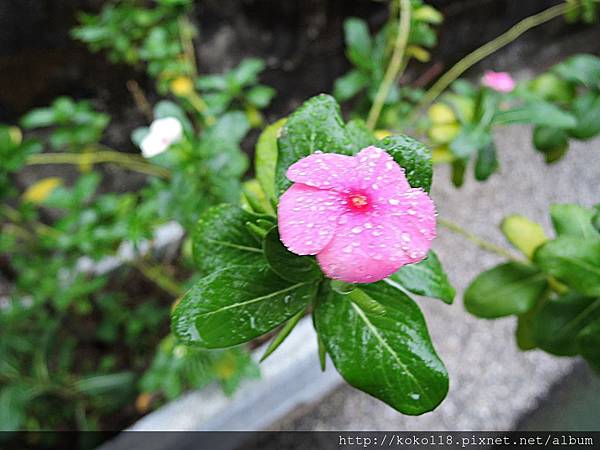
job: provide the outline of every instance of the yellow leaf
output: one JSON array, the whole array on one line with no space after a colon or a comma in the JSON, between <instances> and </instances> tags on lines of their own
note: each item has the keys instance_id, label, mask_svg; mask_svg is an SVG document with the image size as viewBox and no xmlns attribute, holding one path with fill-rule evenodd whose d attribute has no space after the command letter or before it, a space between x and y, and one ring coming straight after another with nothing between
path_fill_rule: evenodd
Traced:
<instances>
[{"instance_id":1,"label":"yellow leaf","mask_svg":"<svg viewBox=\"0 0 600 450\"><path fill-rule=\"evenodd\" d=\"M193 82L189 77L183 76L179 76L171 81L170 87L173 94L177 96L184 97L190 95L194 91L194 87Z\"/></svg>"},{"instance_id":2,"label":"yellow leaf","mask_svg":"<svg viewBox=\"0 0 600 450\"><path fill-rule=\"evenodd\" d=\"M475 101L471 98L451 93L447 93L445 98L452 106L463 122L472 122L474 118L475 110Z\"/></svg>"},{"instance_id":3,"label":"yellow leaf","mask_svg":"<svg viewBox=\"0 0 600 450\"><path fill-rule=\"evenodd\" d=\"M223 354L223 356L220 360L216 362L214 368L215 372L220 379L225 380L230 379L235 373L237 369L236 358L230 353L228 352Z\"/></svg>"},{"instance_id":4,"label":"yellow leaf","mask_svg":"<svg viewBox=\"0 0 600 450\"><path fill-rule=\"evenodd\" d=\"M525 256L531 260L536 249L548 239L542 227L537 223L521 215L512 215L505 218L501 225L501 230L510 243L517 249L522 252Z\"/></svg>"},{"instance_id":5,"label":"yellow leaf","mask_svg":"<svg viewBox=\"0 0 600 450\"><path fill-rule=\"evenodd\" d=\"M143 414L144 413L148 412L151 406L153 398L152 394L144 392L139 395L136 399L135 403L135 407L138 412Z\"/></svg>"},{"instance_id":6,"label":"yellow leaf","mask_svg":"<svg viewBox=\"0 0 600 450\"><path fill-rule=\"evenodd\" d=\"M24 201L36 204L42 203L44 201L51 195L53 191L63 183L62 179L57 177L50 177L41 180L35 183L28 188L23 194L23 199Z\"/></svg>"},{"instance_id":7,"label":"yellow leaf","mask_svg":"<svg viewBox=\"0 0 600 450\"><path fill-rule=\"evenodd\" d=\"M424 5L415 9L413 13L413 18L416 20L428 23L438 24L443 21L443 14L433 7L429 5Z\"/></svg>"},{"instance_id":8,"label":"yellow leaf","mask_svg":"<svg viewBox=\"0 0 600 450\"><path fill-rule=\"evenodd\" d=\"M432 160L433 164L438 164L449 163L454 160L454 156L448 147L449 146L441 146L433 149L432 154Z\"/></svg>"},{"instance_id":9,"label":"yellow leaf","mask_svg":"<svg viewBox=\"0 0 600 450\"><path fill-rule=\"evenodd\" d=\"M12 126L8 128L8 132L11 140L15 145L20 145L22 142L22 134L21 130L17 127L16 126Z\"/></svg>"},{"instance_id":10,"label":"yellow leaf","mask_svg":"<svg viewBox=\"0 0 600 450\"><path fill-rule=\"evenodd\" d=\"M423 48L419 46L415 46L411 45L412 46L408 46L407 51L408 55L413 57L420 62L424 63L429 61L431 57L430 53L426 50Z\"/></svg>"},{"instance_id":11,"label":"yellow leaf","mask_svg":"<svg viewBox=\"0 0 600 450\"><path fill-rule=\"evenodd\" d=\"M448 144L459 134L460 130L460 126L457 124L443 124L441 125L434 125L428 130L428 134L432 141L437 144Z\"/></svg>"},{"instance_id":12,"label":"yellow leaf","mask_svg":"<svg viewBox=\"0 0 600 450\"><path fill-rule=\"evenodd\" d=\"M432 105L429 109L427 113L429 118L433 124L437 125L452 124L457 122L456 116L452 108L444 103L439 102Z\"/></svg>"},{"instance_id":13,"label":"yellow leaf","mask_svg":"<svg viewBox=\"0 0 600 450\"><path fill-rule=\"evenodd\" d=\"M258 109L253 106L249 105L245 108L246 117L252 128L256 128L260 127L264 124L264 120L262 115Z\"/></svg>"},{"instance_id":14,"label":"yellow leaf","mask_svg":"<svg viewBox=\"0 0 600 450\"><path fill-rule=\"evenodd\" d=\"M373 132L375 138L379 140L383 139L387 137L392 136L393 133L389 130L385 129L378 129Z\"/></svg>"}]
</instances>

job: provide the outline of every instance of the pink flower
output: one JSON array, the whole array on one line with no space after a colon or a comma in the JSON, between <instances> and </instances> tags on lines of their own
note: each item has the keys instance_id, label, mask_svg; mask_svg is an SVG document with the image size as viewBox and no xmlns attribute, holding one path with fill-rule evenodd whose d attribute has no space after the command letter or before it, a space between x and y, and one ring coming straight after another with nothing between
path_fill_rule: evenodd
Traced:
<instances>
[{"instance_id":1,"label":"pink flower","mask_svg":"<svg viewBox=\"0 0 600 450\"><path fill-rule=\"evenodd\" d=\"M290 251L299 255L316 255L318 263L328 277L351 283L368 283L380 280L388 276L404 265L418 262L425 258L435 234L435 207L431 199L422 189L411 188L405 177L404 170L383 150L372 146L361 150L355 157L329 153L315 153L298 161L288 169L287 176L294 184L281 196L278 208L278 222L281 240Z\"/></svg>"},{"instance_id":2,"label":"pink flower","mask_svg":"<svg viewBox=\"0 0 600 450\"><path fill-rule=\"evenodd\" d=\"M482 79L482 84L490 88L499 92L506 93L511 92L515 88L516 82L508 72L502 72L486 71Z\"/></svg>"}]
</instances>

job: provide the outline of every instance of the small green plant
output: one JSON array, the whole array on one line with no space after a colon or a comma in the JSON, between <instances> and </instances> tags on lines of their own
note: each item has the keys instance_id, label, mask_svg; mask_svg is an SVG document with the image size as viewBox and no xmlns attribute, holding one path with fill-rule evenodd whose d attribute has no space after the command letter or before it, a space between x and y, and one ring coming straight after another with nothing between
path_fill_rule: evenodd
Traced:
<instances>
[{"instance_id":1,"label":"small green plant","mask_svg":"<svg viewBox=\"0 0 600 450\"><path fill-rule=\"evenodd\" d=\"M600 207L586 207L574 204L555 204L549 210L556 235L554 239L548 238L540 225L520 215L509 216L502 223L501 230L510 243L524 255L524 259L511 260L486 271L476 277L465 292L464 300L467 310L478 317L491 319L513 315L518 317L518 327L516 333L517 345L523 350L538 348L555 355L564 356L582 355L594 369L600 371L600 354L598 350L600 323L600 234L599 228Z\"/></svg>"},{"instance_id":2,"label":"small green plant","mask_svg":"<svg viewBox=\"0 0 600 450\"><path fill-rule=\"evenodd\" d=\"M48 140L52 149L57 151L64 150L75 152L80 152L99 142L110 120L108 115L95 111L89 101L75 101L68 97L59 97L49 107L34 109L23 117L20 125L27 130L39 128L53 127Z\"/></svg>"},{"instance_id":3,"label":"small green plant","mask_svg":"<svg viewBox=\"0 0 600 450\"><path fill-rule=\"evenodd\" d=\"M483 182L500 169L492 132L500 127L515 124L533 124L533 144L549 164L564 157L571 140L587 140L599 135L598 86L600 59L592 55L575 55L528 82L514 83L508 74L488 72L479 86L458 78L463 72L488 54L509 43L528 28L563 14L570 20L595 21L598 4L593 1L573 1L534 16L536 20L525 20L494 40L463 58L428 89L396 84L413 57L423 63L430 57L426 49L433 47L437 40L432 25L442 22L441 13L421 2L391 2L390 19L375 36L371 37L366 23L360 19L348 18L344 26L348 58L354 68L334 83L334 94L339 101L352 101L354 117L366 118L369 129L376 129L380 137L402 130L428 138L433 150L434 162L452 164L452 182L459 187L463 184L468 167L472 164L475 178ZM491 83L486 84L486 77L494 78L498 76L508 77L509 88ZM427 115L422 115L427 106Z\"/></svg>"},{"instance_id":4,"label":"small green plant","mask_svg":"<svg viewBox=\"0 0 600 450\"><path fill-rule=\"evenodd\" d=\"M353 113L359 117L367 117L370 109L380 94L379 89L386 75L386 69L394 56L394 43L400 40L405 49L401 59L401 64L404 68L413 58L421 62L427 62L430 57L428 50L437 44L437 36L432 26L441 23L443 18L439 11L419 0L414 0L409 2L412 12L408 24L403 23L398 18L398 2L391 2L390 19L375 36L371 36L366 22L359 18L348 18L344 25L347 56L354 68L335 81L333 94L338 101L342 102L354 99ZM371 122L371 127L382 128L399 128L423 93L421 90L398 86L393 82L382 101L382 110L376 123ZM403 36L406 29L410 30L407 35Z\"/></svg>"},{"instance_id":5,"label":"small green plant","mask_svg":"<svg viewBox=\"0 0 600 450\"><path fill-rule=\"evenodd\" d=\"M0 209L2 272L10 277L11 288L0 296L0 325L3 331L0 355L0 428L7 430L70 429L92 430L105 428L112 415L120 422L145 413L189 389L201 388L217 380L226 394L231 394L244 378L258 376L257 366L243 347L214 351L186 349L175 342L166 325L170 308L190 281L188 239L183 239L182 258L176 269L149 250L157 227L173 220L189 233L204 210L217 203L239 201L242 189L241 178L248 166L247 158L239 146L251 127L262 124L261 109L268 104L275 92L257 80L264 66L260 60L248 60L228 74L207 76L201 92L196 88L205 78L196 74L193 41L196 31L187 17L191 10L189 1L162 0L149 7L145 2L129 1L110 3L97 15L82 15L82 24L73 34L90 45L93 51L105 50L112 61L144 67L157 82L158 91L173 95L151 107L137 83L132 90L137 105L153 124L133 131L131 140L143 150L141 155L120 152L104 144L104 134L111 121L107 114L95 110L90 101L59 97L48 107L36 108L23 117L19 126L0 125L0 195L3 203ZM99 164L110 164L147 175L147 182L140 190L122 193L105 191ZM81 173L72 182L57 176L42 178L21 190L11 180L24 168L37 166L74 165ZM130 255L118 273L97 274L95 267L102 267L107 258L119 257L124 249ZM146 283L143 297L135 292L135 283Z\"/></svg>"},{"instance_id":6,"label":"small green plant","mask_svg":"<svg viewBox=\"0 0 600 450\"><path fill-rule=\"evenodd\" d=\"M192 7L192 0L161 0L154 2L153 7L146 7L147 3L139 0L127 0L107 4L99 14L80 14L80 25L72 30L73 37L86 43L92 51L106 51L109 58L113 63L125 63L130 65L144 67L150 76L157 80L159 89L163 93L168 91L170 82L180 76L192 76L195 70L194 61L189 59L189 43L195 34L195 30L186 19Z\"/></svg>"},{"instance_id":7,"label":"small green plant","mask_svg":"<svg viewBox=\"0 0 600 450\"><path fill-rule=\"evenodd\" d=\"M390 137L378 142L361 121L344 122L333 97L322 95L310 99L286 119L265 130L257 148L256 164L258 201L249 200L246 209L231 204L212 207L201 217L193 236L194 261L199 272L204 275L182 298L173 311L172 326L175 335L185 344L199 348L224 348L250 341L280 327L265 356L270 355L286 338L303 315L312 310L323 369L327 352L337 369L350 384L384 401L405 414L421 414L435 408L445 397L448 387L447 373L432 345L421 313L410 292L439 298L448 303L452 303L454 292L435 254L428 250L436 230L433 205L426 193L431 185L431 154L421 143L404 136ZM333 181L353 187L338 193ZM395 222L394 214L405 216L405 222ZM359 187L370 178L373 186ZM277 218L271 205L277 205Z\"/></svg>"}]
</instances>

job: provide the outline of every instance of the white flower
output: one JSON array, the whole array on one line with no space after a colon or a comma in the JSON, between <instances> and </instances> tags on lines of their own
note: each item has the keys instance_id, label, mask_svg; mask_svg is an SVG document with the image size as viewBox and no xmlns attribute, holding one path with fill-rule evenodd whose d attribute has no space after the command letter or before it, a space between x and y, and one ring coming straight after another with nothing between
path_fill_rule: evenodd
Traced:
<instances>
[{"instance_id":1,"label":"white flower","mask_svg":"<svg viewBox=\"0 0 600 450\"><path fill-rule=\"evenodd\" d=\"M181 140L183 129L179 120L173 117L162 118L154 120L150 126L149 132L140 144L142 155L146 158L150 158L164 152L173 144Z\"/></svg>"}]
</instances>

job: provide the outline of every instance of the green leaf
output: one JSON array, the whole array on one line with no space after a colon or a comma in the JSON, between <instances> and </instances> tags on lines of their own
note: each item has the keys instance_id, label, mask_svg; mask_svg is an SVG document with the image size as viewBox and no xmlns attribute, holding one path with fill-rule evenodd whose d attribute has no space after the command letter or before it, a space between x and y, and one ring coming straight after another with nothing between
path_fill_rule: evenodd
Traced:
<instances>
[{"instance_id":1,"label":"green leaf","mask_svg":"<svg viewBox=\"0 0 600 450\"><path fill-rule=\"evenodd\" d=\"M577 98L573 103L573 112L577 121L576 125L570 129L570 135L581 140L587 140L592 138L600 133L600 95L595 92L590 92Z\"/></svg>"},{"instance_id":2,"label":"green leaf","mask_svg":"<svg viewBox=\"0 0 600 450\"><path fill-rule=\"evenodd\" d=\"M341 102L351 99L367 86L369 79L365 74L357 70L351 70L341 77L335 80L333 94L336 99Z\"/></svg>"},{"instance_id":3,"label":"green leaf","mask_svg":"<svg viewBox=\"0 0 600 450\"><path fill-rule=\"evenodd\" d=\"M600 296L600 237L593 239L588 239L572 236L561 236L556 239L545 244L535 252L534 261L542 270L554 276L574 290L584 295L593 296Z\"/></svg>"},{"instance_id":4,"label":"green leaf","mask_svg":"<svg viewBox=\"0 0 600 450\"><path fill-rule=\"evenodd\" d=\"M122 393L132 389L136 378L135 374L132 372L120 372L118 373L114 373L102 375L95 375L83 378L77 381L74 385L75 389L81 393L94 396L105 395L111 393Z\"/></svg>"},{"instance_id":5,"label":"green leaf","mask_svg":"<svg viewBox=\"0 0 600 450\"><path fill-rule=\"evenodd\" d=\"M258 58L245 58L239 65L239 66L232 71L235 80L240 86L244 86L253 84L257 82L258 74L264 70L265 64L263 60Z\"/></svg>"},{"instance_id":6,"label":"green leaf","mask_svg":"<svg viewBox=\"0 0 600 450\"><path fill-rule=\"evenodd\" d=\"M567 80L587 86L589 88L597 90L600 86L600 58L587 54L580 54L571 57L557 65L553 69L558 75Z\"/></svg>"},{"instance_id":7,"label":"green leaf","mask_svg":"<svg viewBox=\"0 0 600 450\"><path fill-rule=\"evenodd\" d=\"M461 187L464 183L465 176L467 165L468 160L460 159L454 159L451 166L452 167L451 180L454 186Z\"/></svg>"},{"instance_id":8,"label":"green leaf","mask_svg":"<svg viewBox=\"0 0 600 450\"><path fill-rule=\"evenodd\" d=\"M246 94L246 97L249 102L258 108L264 108L269 105L276 92L273 88L263 85L253 86Z\"/></svg>"},{"instance_id":9,"label":"green leaf","mask_svg":"<svg viewBox=\"0 0 600 450\"><path fill-rule=\"evenodd\" d=\"M346 295L349 300L355 304L362 310L366 313L376 315L382 316L386 314L386 310L384 306L372 297L365 292L365 291L354 286L352 290L347 293L344 293L336 289L332 290L338 294Z\"/></svg>"},{"instance_id":10,"label":"green leaf","mask_svg":"<svg viewBox=\"0 0 600 450\"><path fill-rule=\"evenodd\" d=\"M280 131L286 122L286 118L283 118L265 128L259 137L256 145L255 164L256 177L266 195L269 200L275 199L275 173L277 162L277 138Z\"/></svg>"},{"instance_id":11,"label":"green leaf","mask_svg":"<svg viewBox=\"0 0 600 450\"><path fill-rule=\"evenodd\" d=\"M208 90L222 91L227 89L227 78L222 75L204 75L197 78L196 84L200 90Z\"/></svg>"},{"instance_id":12,"label":"green leaf","mask_svg":"<svg viewBox=\"0 0 600 450\"><path fill-rule=\"evenodd\" d=\"M514 314L519 315L524 314L532 308L538 298L547 287L546 276L534 267L516 262L509 262L495 267L478 275L470 284L464 294L465 307L470 313L483 318L496 318Z\"/></svg>"},{"instance_id":13,"label":"green leaf","mask_svg":"<svg viewBox=\"0 0 600 450\"><path fill-rule=\"evenodd\" d=\"M556 231L559 236L567 235L585 238L594 238L599 236L591 222L595 212L591 208L587 208L576 204L553 204L550 208L550 213L553 225Z\"/></svg>"},{"instance_id":14,"label":"green leaf","mask_svg":"<svg viewBox=\"0 0 600 450\"><path fill-rule=\"evenodd\" d=\"M594 215L592 219L592 224L595 229L600 233L600 210L597 210Z\"/></svg>"},{"instance_id":15,"label":"green leaf","mask_svg":"<svg viewBox=\"0 0 600 450\"><path fill-rule=\"evenodd\" d=\"M449 147L453 154L460 159L467 159L481 148L486 147L492 144L492 137L489 130L472 125L467 125L462 127L461 131L450 144Z\"/></svg>"},{"instance_id":16,"label":"green leaf","mask_svg":"<svg viewBox=\"0 0 600 450\"><path fill-rule=\"evenodd\" d=\"M535 126L533 133L533 143L536 149L545 155L545 159L547 163L552 163L562 158L568 149L569 144L567 130L551 127Z\"/></svg>"},{"instance_id":17,"label":"green leaf","mask_svg":"<svg viewBox=\"0 0 600 450\"><path fill-rule=\"evenodd\" d=\"M267 234L263 241L263 251L266 259L272 270L284 279L291 282L314 281L321 279L323 276L313 257L296 255L288 250L281 241L277 227L275 225Z\"/></svg>"},{"instance_id":18,"label":"green leaf","mask_svg":"<svg viewBox=\"0 0 600 450\"><path fill-rule=\"evenodd\" d=\"M578 353L580 353L595 371L600 373L600 319L597 319L586 326L581 330L577 337L577 345Z\"/></svg>"},{"instance_id":19,"label":"green leaf","mask_svg":"<svg viewBox=\"0 0 600 450\"><path fill-rule=\"evenodd\" d=\"M372 40L366 23L364 20L357 18L348 18L344 23L344 31L347 57L354 65L363 69L369 70L372 64Z\"/></svg>"},{"instance_id":20,"label":"green leaf","mask_svg":"<svg viewBox=\"0 0 600 450\"><path fill-rule=\"evenodd\" d=\"M20 123L23 128L27 129L43 127L47 127L55 124L56 118L55 111L51 108L40 108L32 110L28 113L21 119Z\"/></svg>"},{"instance_id":21,"label":"green leaf","mask_svg":"<svg viewBox=\"0 0 600 450\"><path fill-rule=\"evenodd\" d=\"M550 299L532 319L533 325L533 332L535 341L540 348L552 354L563 356L571 356L577 354L577 335L587 324L600 318L600 299L587 298L575 293L569 293L559 297Z\"/></svg>"},{"instance_id":22,"label":"green leaf","mask_svg":"<svg viewBox=\"0 0 600 450\"><path fill-rule=\"evenodd\" d=\"M237 206L224 204L212 207L205 212L197 224L192 237L193 243L193 257L196 265L201 272L207 273L235 265L249 265L264 262L264 258L261 245L254 237L246 226L246 222L253 222L262 217L248 212Z\"/></svg>"},{"instance_id":23,"label":"green leaf","mask_svg":"<svg viewBox=\"0 0 600 450\"><path fill-rule=\"evenodd\" d=\"M448 304L452 304L455 296L455 290L450 283L446 274L436 254L430 250L426 259L418 263L404 266L389 278L397 282L411 292L428 297L440 299Z\"/></svg>"},{"instance_id":24,"label":"green leaf","mask_svg":"<svg viewBox=\"0 0 600 450\"><path fill-rule=\"evenodd\" d=\"M377 141L372 132L368 128L365 122L361 119L354 119L349 121L346 125L346 133L351 141L353 142L356 149L362 149L371 145L374 145Z\"/></svg>"},{"instance_id":25,"label":"green leaf","mask_svg":"<svg viewBox=\"0 0 600 450\"><path fill-rule=\"evenodd\" d=\"M341 114L339 106L333 97L322 94L308 100L291 115L279 133L278 142L278 155L276 169L276 183L278 195L282 194L292 184L286 177L286 172L290 165L307 156L318 151L351 155L360 150L347 131Z\"/></svg>"},{"instance_id":26,"label":"green leaf","mask_svg":"<svg viewBox=\"0 0 600 450\"><path fill-rule=\"evenodd\" d=\"M532 325L532 321L530 313L525 314L518 317L516 333L516 339L517 345L520 350L525 351L531 350L537 347L534 336L533 331Z\"/></svg>"},{"instance_id":27,"label":"green leaf","mask_svg":"<svg viewBox=\"0 0 600 450\"><path fill-rule=\"evenodd\" d=\"M521 215L510 215L503 220L500 227L502 232L510 243L530 260L533 258L534 251L548 239L542 227L537 223L532 221L526 217Z\"/></svg>"},{"instance_id":28,"label":"green leaf","mask_svg":"<svg viewBox=\"0 0 600 450\"><path fill-rule=\"evenodd\" d=\"M563 79L551 72L546 72L534 79L528 84L528 88L537 96L547 101L556 102L563 104L569 104L577 92L573 83Z\"/></svg>"},{"instance_id":29,"label":"green leaf","mask_svg":"<svg viewBox=\"0 0 600 450\"><path fill-rule=\"evenodd\" d=\"M251 179L244 182L242 186L242 193L241 206L248 211L260 214L275 215L271 202L267 198L260 185L256 179Z\"/></svg>"},{"instance_id":30,"label":"green leaf","mask_svg":"<svg viewBox=\"0 0 600 450\"><path fill-rule=\"evenodd\" d=\"M317 335L318 353L320 368L323 373L326 369L326 360L327 352L322 340L318 334Z\"/></svg>"},{"instance_id":31,"label":"green leaf","mask_svg":"<svg viewBox=\"0 0 600 450\"><path fill-rule=\"evenodd\" d=\"M575 127L577 123L576 118L571 114L564 111L554 104L542 100L538 100L514 107L509 110L498 112L494 119L494 125L502 125L522 123L565 129Z\"/></svg>"},{"instance_id":32,"label":"green leaf","mask_svg":"<svg viewBox=\"0 0 600 450\"><path fill-rule=\"evenodd\" d=\"M0 390L0 431L16 431L20 430L25 419L26 415L26 408L31 395L28 389L24 386L16 384L4 385Z\"/></svg>"},{"instance_id":33,"label":"green leaf","mask_svg":"<svg viewBox=\"0 0 600 450\"><path fill-rule=\"evenodd\" d=\"M491 144L478 148L477 158L475 166L475 178L480 181L485 181L498 169L499 165L497 157L496 148L494 142L489 142Z\"/></svg>"},{"instance_id":34,"label":"green leaf","mask_svg":"<svg viewBox=\"0 0 600 450\"><path fill-rule=\"evenodd\" d=\"M314 313L315 325L319 336L338 371L349 384L381 400L404 414L417 415L433 410L446 396L448 389L448 379L446 369L433 348L424 319L416 303L401 291L384 281L356 287L386 309L385 315L374 314L363 309L346 296L329 290L320 295Z\"/></svg>"},{"instance_id":35,"label":"green leaf","mask_svg":"<svg viewBox=\"0 0 600 450\"><path fill-rule=\"evenodd\" d=\"M300 311L288 320L271 342L260 359L260 362L262 362L274 352L284 341L295 327L300 320L306 314L306 309Z\"/></svg>"},{"instance_id":36,"label":"green leaf","mask_svg":"<svg viewBox=\"0 0 600 450\"><path fill-rule=\"evenodd\" d=\"M185 294L177 305L172 316L172 330L181 341L188 345L194 344L206 348L223 348L247 342L270 331L302 310L305 309L316 293L317 283L309 282L290 283L277 276L265 263L249 266L234 266L221 270L201 279Z\"/></svg>"},{"instance_id":37,"label":"green leaf","mask_svg":"<svg viewBox=\"0 0 600 450\"><path fill-rule=\"evenodd\" d=\"M406 177L410 185L415 188L422 188L429 193L432 180L432 168L431 151L422 143L414 139L404 135L388 136L375 144L376 147L386 150L400 166L404 168Z\"/></svg>"}]
</instances>

